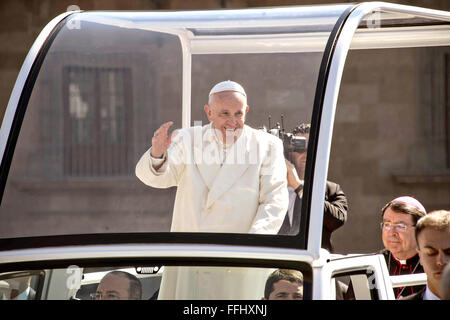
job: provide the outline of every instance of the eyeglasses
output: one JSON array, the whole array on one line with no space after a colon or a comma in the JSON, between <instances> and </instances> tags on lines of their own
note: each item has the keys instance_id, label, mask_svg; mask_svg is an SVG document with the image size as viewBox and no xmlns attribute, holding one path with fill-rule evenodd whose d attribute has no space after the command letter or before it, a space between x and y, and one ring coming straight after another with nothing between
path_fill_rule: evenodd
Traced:
<instances>
[{"instance_id":1,"label":"eyeglasses","mask_svg":"<svg viewBox=\"0 0 450 320\"><path fill-rule=\"evenodd\" d=\"M389 231L393 228L394 231L399 232L406 232L407 228L409 227L413 227L416 225L409 225L402 223L393 224L390 222L381 222L380 226L382 230Z\"/></svg>"},{"instance_id":2,"label":"eyeglasses","mask_svg":"<svg viewBox=\"0 0 450 320\"><path fill-rule=\"evenodd\" d=\"M107 293L104 295L100 292L90 293L90 298L93 300L119 300L120 298L120 296L115 293L111 292Z\"/></svg>"}]
</instances>

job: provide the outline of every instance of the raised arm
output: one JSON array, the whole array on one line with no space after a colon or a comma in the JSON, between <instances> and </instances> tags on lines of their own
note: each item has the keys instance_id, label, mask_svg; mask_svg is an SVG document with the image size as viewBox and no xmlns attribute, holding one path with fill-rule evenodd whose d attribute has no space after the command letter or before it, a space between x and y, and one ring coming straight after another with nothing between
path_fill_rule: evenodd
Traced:
<instances>
[{"instance_id":1,"label":"raised arm","mask_svg":"<svg viewBox=\"0 0 450 320\"><path fill-rule=\"evenodd\" d=\"M182 139L176 138L177 132L175 131L170 135L168 135L168 130L173 123L174 122L166 122L154 133L152 140L152 147L143 154L136 166L135 172L137 177L144 183L150 186L158 188L166 188L178 185L179 180L185 164L184 157L184 148Z\"/></svg>"}]
</instances>

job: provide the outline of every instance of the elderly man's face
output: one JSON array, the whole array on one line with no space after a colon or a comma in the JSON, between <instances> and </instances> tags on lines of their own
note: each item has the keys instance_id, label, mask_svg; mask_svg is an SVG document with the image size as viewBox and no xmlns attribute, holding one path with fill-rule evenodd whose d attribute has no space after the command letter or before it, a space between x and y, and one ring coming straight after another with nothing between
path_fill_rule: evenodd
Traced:
<instances>
[{"instance_id":1,"label":"elderly man's face","mask_svg":"<svg viewBox=\"0 0 450 320\"><path fill-rule=\"evenodd\" d=\"M427 276L427 282L430 289L436 295L440 296L439 284L443 270L450 260L450 230L437 230L430 228L425 228L419 233L417 241L418 247L418 251L421 263Z\"/></svg>"},{"instance_id":2,"label":"elderly man's face","mask_svg":"<svg viewBox=\"0 0 450 320\"><path fill-rule=\"evenodd\" d=\"M286 280L281 280L273 284L274 289L269 296L269 300L303 300L303 289L301 284L297 282L293 282Z\"/></svg>"},{"instance_id":3,"label":"elderly man's face","mask_svg":"<svg viewBox=\"0 0 450 320\"><path fill-rule=\"evenodd\" d=\"M223 92L217 93L211 96L209 105L205 105L205 112L209 120L222 138L224 143L232 143L238 138L244 125L247 113L249 108L246 103L246 99L242 94L231 91L227 91Z\"/></svg>"},{"instance_id":4,"label":"elderly man's face","mask_svg":"<svg viewBox=\"0 0 450 320\"><path fill-rule=\"evenodd\" d=\"M130 285L129 280L122 276L116 275L106 275L101 281L98 286L96 293L96 300L128 300L130 293L129 288L130 290Z\"/></svg>"},{"instance_id":5,"label":"elderly man's face","mask_svg":"<svg viewBox=\"0 0 450 320\"><path fill-rule=\"evenodd\" d=\"M416 254L416 245L414 231L414 222L413 217L409 214L401 213L393 211L389 206L385 211L383 217L383 223L390 226L390 231L383 227L382 232L382 238L385 248L391 252L396 259L406 260L412 257ZM397 226L400 225L407 225L406 230L401 230Z\"/></svg>"}]
</instances>

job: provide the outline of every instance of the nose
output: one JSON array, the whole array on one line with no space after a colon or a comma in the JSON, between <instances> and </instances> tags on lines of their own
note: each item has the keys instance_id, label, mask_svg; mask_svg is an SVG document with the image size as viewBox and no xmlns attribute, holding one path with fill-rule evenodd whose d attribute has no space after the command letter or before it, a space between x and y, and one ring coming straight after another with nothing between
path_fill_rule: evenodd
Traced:
<instances>
[{"instance_id":1,"label":"nose","mask_svg":"<svg viewBox=\"0 0 450 320\"><path fill-rule=\"evenodd\" d=\"M227 120L227 124L234 125L237 121L235 116L230 116Z\"/></svg>"},{"instance_id":2,"label":"nose","mask_svg":"<svg viewBox=\"0 0 450 320\"><path fill-rule=\"evenodd\" d=\"M389 235L398 235L398 233L396 229L397 228L395 228L391 225L390 229L386 231Z\"/></svg>"},{"instance_id":3,"label":"nose","mask_svg":"<svg viewBox=\"0 0 450 320\"><path fill-rule=\"evenodd\" d=\"M228 121L230 121L234 123L236 123L240 120L240 116L236 115L231 115L228 117Z\"/></svg>"}]
</instances>

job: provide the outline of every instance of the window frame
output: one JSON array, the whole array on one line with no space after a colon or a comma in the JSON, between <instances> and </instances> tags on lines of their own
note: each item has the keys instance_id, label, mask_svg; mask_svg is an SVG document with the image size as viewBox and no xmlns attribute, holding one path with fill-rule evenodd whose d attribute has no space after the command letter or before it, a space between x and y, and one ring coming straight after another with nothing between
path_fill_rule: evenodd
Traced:
<instances>
[{"instance_id":1,"label":"window frame","mask_svg":"<svg viewBox=\"0 0 450 320\"><path fill-rule=\"evenodd\" d=\"M306 252L287 250L258 250L248 247L236 248L232 246L219 247L215 246L193 246L175 245L159 246L155 245L137 246L118 246L91 246L50 248L43 250L31 250L35 254L26 257L22 256L22 261L18 261L10 254L9 262L0 264L0 273L23 270L40 272L45 269L47 273L54 269L68 269L69 267L90 268L144 266L198 266L221 267L265 268L278 268L300 270L304 277L303 300L312 300L313 275L311 259ZM46 278L44 292L48 287L48 280Z\"/></svg>"},{"instance_id":2,"label":"window frame","mask_svg":"<svg viewBox=\"0 0 450 320\"><path fill-rule=\"evenodd\" d=\"M131 164L133 149L133 145L125 142L132 141L133 129L133 106L131 76L132 71L130 67L89 67L73 65L65 65L62 70L64 107L63 118L64 145L63 152L63 177L79 177L89 173L86 171L82 171L83 167L89 167L88 163L83 165L79 163L84 161L76 161L75 170L80 169L75 172L72 172L74 165L71 161L76 154L83 154L95 158L92 154L99 153L98 164L92 163L90 164L92 172L89 176L100 177L105 174L105 169L101 169L105 161L109 157L108 153L119 154L125 155L125 159L120 163L118 169L112 168L113 172L117 170L116 176L127 176L127 164ZM124 113L123 121L125 130L122 142L111 146L107 143L102 142L100 108L93 108L95 114L87 121L94 121L88 126L95 132L92 136L94 137L94 144L89 146L82 146L73 142L74 140L73 136L74 132L72 126L73 121L70 114L70 99L69 84L70 73L75 71L88 72L92 73L95 88L93 92L100 92L100 77L102 73L111 72L122 73L123 77L123 95L124 105L122 108ZM94 95L95 105L100 106L101 102L100 95ZM124 144L126 150L122 150L121 144ZM69 150L65 150L67 146L70 146ZM108 172L108 177L112 174Z\"/></svg>"},{"instance_id":3,"label":"window frame","mask_svg":"<svg viewBox=\"0 0 450 320\"><path fill-rule=\"evenodd\" d=\"M10 271L4 274L0 274L0 280L5 280L29 276L30 277L36 276L36 282L37 284L35 288L35 296L33 300L40 300L43 291L45 280L46 274L44 270L40 268L36 269L27 269L29 270L25 269L27 268L16 271ZM26 299L29 300L31 299Z\"/></svg>"}]
</instances>

